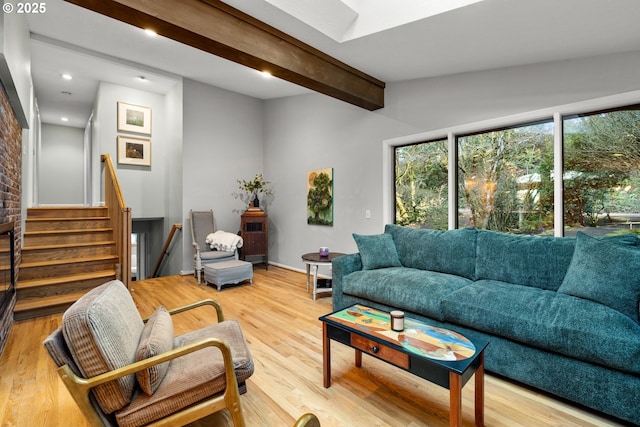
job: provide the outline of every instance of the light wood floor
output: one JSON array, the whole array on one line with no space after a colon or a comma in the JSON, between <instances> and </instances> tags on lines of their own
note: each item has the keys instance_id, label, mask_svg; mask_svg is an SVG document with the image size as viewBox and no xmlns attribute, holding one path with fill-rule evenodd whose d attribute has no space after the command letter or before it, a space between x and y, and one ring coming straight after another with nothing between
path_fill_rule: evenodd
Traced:
<instances>
[{"instance_id":1,"label":"light wood floor","mask_svg":"<svg viewBox=\"0 0 640 427\"><path fill-rule=\"evenodd\" d=\"M254 284L225 288L219 293L214 287L199 286L191 276L175 276L132 283L132 293L143 317L149 316L159 304L171 308L205 298L214 298L222 303L226 317L239 319L255 360L255 373L247 382L248 392L242 396L245 418L249 426L292 426L296 418L306 412L315 412L324 427L339 426L448 426L449 391L364 355L362 369L355 368L353 351L340 344L332 344L332 386L326 390L322 385L322 348L320 316L332 311L330 297L319 298L315 304L307 292L303 274L275 267L268 270L256 266ZM83 426L87 425L60 381L41 343L60 323L60 314L15 323L0 362L0 426L34 427ZM490 426L617 426L615 422L487 374L485 386L485 425ZM183 314L174 320L177 333L206 324L212 319L210 311L198 311L194 314ZM465 426L473 426L473 381L469 381L463 390L463 417ZM231 424L224 411L193 424L197 426L227 426Z\"/></svg>"}]
</instances>

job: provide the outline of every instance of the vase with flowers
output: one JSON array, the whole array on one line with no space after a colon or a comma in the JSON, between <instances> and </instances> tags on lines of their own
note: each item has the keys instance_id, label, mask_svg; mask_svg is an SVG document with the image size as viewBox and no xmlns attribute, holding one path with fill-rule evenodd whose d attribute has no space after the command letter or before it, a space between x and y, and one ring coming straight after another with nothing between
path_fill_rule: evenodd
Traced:
<instances>
[{"instance_id":1,"label":"vase with flowers","mask_svg":"<svg viewBox=\"0 0 640 427\"><path fill-rule=\"evenodd\" d=\"M260 197L273 195L273 191L271 187L271 182L265 181L262 174L256 174L253 180L238 180L239 189L245 193L246 193L247 200L246 200L249 205L249 211L253 205L253 210L261 210L260 205Z\"/></svg>"}]
</instances>

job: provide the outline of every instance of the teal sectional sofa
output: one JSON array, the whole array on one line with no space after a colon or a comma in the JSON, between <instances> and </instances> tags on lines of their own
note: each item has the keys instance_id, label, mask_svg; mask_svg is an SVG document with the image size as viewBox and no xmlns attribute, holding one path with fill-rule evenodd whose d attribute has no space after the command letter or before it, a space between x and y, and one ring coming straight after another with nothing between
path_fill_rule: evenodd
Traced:
<instances>
[{"instance_id":1,"label":"teal sectional sofa","mask_svg":"<svg viewBox=\"0 0 640 427\"><path fill-rule=\"evenodd\" d=\"M358 303L384 310L401 309L409 316L474 337L488 339L490 343L485 354L486 370L634 424L640 424L640 238L630 234L596 239L580 232L575 238L565 238L513 235L477 229L427 230L387 225L383 234L368 236L353 234L360 252L333 259L333 309L338 310Z\"/></svg>"}]
</instances>

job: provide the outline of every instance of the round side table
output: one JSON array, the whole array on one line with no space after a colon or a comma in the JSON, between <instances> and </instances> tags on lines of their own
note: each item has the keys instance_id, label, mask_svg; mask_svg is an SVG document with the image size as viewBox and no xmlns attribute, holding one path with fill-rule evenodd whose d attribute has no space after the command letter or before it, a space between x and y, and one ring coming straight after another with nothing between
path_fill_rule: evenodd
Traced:
<instances>
[{"instance_id":1,"label":"round side table","mask_svg":"<svg viewBox=\"0 0 640 427\"><path fill-rule=\"evenodd\" d=\"M330 266L333 259L346 254L335 252L331 252L326 256L320 256L318 252L308 253L302 255L302 259L306 266L306 278L307 292L310 286L313 286L313 301L316 301L316 297L318 293L317 283L318 279L318 269L322 266ZM333 288L322 288L320 292L331 292ZM311 276L313 276L313 280L311 280Z\"/></svg>"}]
</instances>

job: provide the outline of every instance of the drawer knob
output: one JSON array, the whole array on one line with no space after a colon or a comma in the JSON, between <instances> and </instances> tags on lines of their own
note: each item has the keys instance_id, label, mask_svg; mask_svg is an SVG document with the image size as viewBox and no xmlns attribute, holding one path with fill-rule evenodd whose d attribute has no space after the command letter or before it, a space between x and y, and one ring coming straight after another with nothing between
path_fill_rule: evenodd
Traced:
<instances>
[{"instance_id":1,"label":"drawer knob","mask_svg":"<svg viewBox=\"0 0 640 427\"><path fill-rule=\"evenodd\" d=\"M379 351L379 347L377 346L373 346L372 348L372 352L375 354L377 354Z\"/></svg>"}]
</instances>

